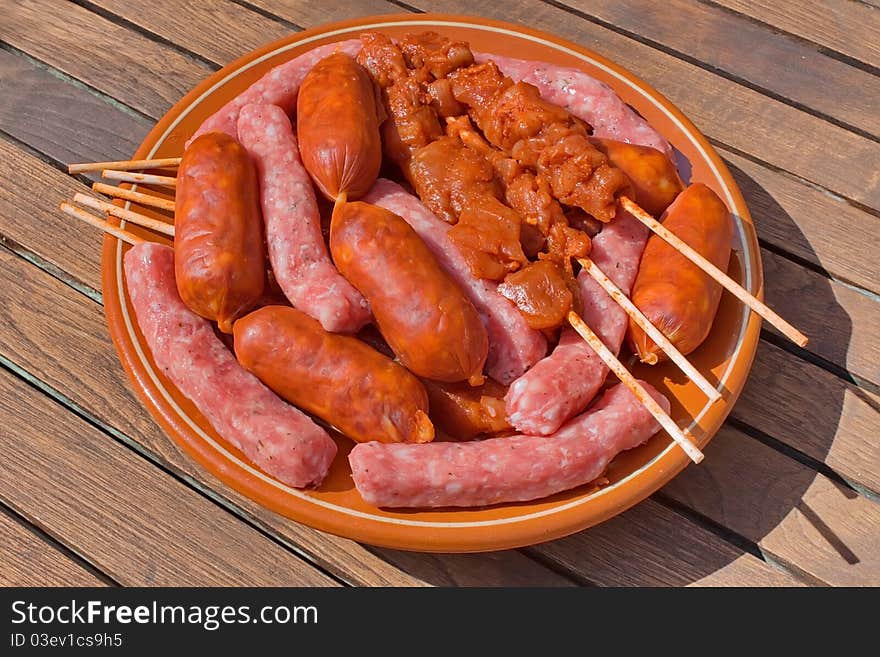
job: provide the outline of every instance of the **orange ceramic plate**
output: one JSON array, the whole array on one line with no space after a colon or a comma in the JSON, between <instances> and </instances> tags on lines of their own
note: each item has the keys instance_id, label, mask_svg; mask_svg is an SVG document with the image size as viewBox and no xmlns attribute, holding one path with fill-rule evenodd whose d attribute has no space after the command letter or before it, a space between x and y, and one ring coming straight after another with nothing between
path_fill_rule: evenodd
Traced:
<instances>
[{"instance_id":1,"label":"orange ceramic plate","mask_svg":"<svg viewBox=\"0 0 880 657\"><path fill-rule=\"evenodd\" d=\"M315 491L301 491L285 486L258 470L213 430L192 404L157 369L137 327L123 282L122 259L125 245L108 236L103 247L103 289L109 327L122 362L149 409L172 438L208 470L225 483L276 512L322 530L380 546L425 551L478 551L517 547L561 537L606 520L644 499L685 467L689 460L664 432L642 447L622 454L611 463L605 488L584 487L533 502L501 505L486 508L395 511L377 509L365 503L354 488L347 460L350 442L340 437L340 452L326 481ZM352 38L365 30L379 30L394 36L429 28L470 42L475 50L577 67L610 85L670 141L692 164L691 180L704 182L716 191L736 216L735 253L730 273L755 295L762 296L762 274L756 237L746 205L727 168L703 136L679 110L641 80L597 54L549 34L482 18L433 15L398 15L351 20L298 33L246 55L210 77L174 106L149 134L134 158L179 156L187 139L207 117L276 65L321 44ZM710 407L701 392L672 366L634 366L634 373L650 382L671 399L673 419L691 431L703 447L724 421L742 388L750 368L758 340L760 319L725 293L710 337L690 358L720 389L724 398Z\"/></svg>"}]
</instances>

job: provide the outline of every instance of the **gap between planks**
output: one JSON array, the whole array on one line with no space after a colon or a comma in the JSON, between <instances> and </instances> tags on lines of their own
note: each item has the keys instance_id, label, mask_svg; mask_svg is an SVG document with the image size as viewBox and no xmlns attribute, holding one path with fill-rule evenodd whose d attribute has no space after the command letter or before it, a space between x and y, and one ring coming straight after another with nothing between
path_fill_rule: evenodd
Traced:
<instances>
[{"instance_id":1,"label":"gap between planks","mask_svg":"<svg viewBox=\"0 0 880 657\"><path fill-rule=\"evenodd\" d=\"M32 537L34 542L39 542L46 546L46 550L54 553L70 565L83 571L105 585L119 588L120 584L96 565L90 562L87 557L75 551L47 529L30 520L0 499L0 525L4 522L13 523L24 533ZM8 537L4 537L4 547L10 547Z\"/></svg>"}]
</instances>

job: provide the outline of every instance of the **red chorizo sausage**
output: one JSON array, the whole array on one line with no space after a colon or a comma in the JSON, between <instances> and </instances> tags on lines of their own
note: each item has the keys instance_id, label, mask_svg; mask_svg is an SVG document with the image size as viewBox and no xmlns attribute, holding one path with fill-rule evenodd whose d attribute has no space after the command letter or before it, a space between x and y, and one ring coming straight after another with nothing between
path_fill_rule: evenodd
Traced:
<instances>
[{"instance_id":1,"label":"red chorizo sausage","mask_svg":"<svg viewBox=\"0 0 880 657\"><path fill-rule=\"evenodd\" d=\"M673 163L665 153L652 147L593 137L590 141L608 157L609 162L626 174L632 184L634 201L652 215L659 216L684 188L683 184Z\"/></svg>"},{"instance_id":2,"label":"red chorizo sausage","mask_svg":"<svg viewBox=\"0 0 880 657\"><path fill-rule=\"evenodd\" d=\"M488 375L506 386L546 355L547 345L543 334L529 327L524 317L514 305L497 292L497 286L494 282L473 277L469 265L448 236L451 226L437 217L414 196L392 181L379 178L363 201L383 207L399 215L413 228L447 273L460 285L483 319L489 338L489 350L486 365Z\"/></svg>"},{"instance_id":3,"label":"red chorizo sausage","mask_svg":"<svg viewBox=\"0 0 880 657\"><path fill-rule=\"evenodd\" d=\"M474 384L482 381L482 369L488 353L487 332L477 312L462 290L441 267L432 253L406 221L389 210L362 202L337 204L331 223L330 246L333 259L341 273L361 292L370 304L379 329L391 348L405 366L419 376L446 382L469 380Z\"/></svg>"},{"instance_id":4,"label":"red chorizo sausage","mask_svg":"<svg viewBox=\"0 0 880 657\"><path fill-rule=\"evenodd\" d=\"M194 140L184 153L178 172L175 206L175 274L179 294L189 308L203 317L217 322L221 331L231 333L233 321L253 307L263 292L266 279L266 268L256 172L250 156L240 144L226 134L216 132L205 134Z\"/></svg>"},{"instance_id":5,"label":"red chorizo sausage","mask_svg":"<svg viewBox=\"0 0 880 657\"><path fill-rule=\"evenodd\" d=\"M318 62L302 82L297 100L297 131L303 163L319 188L329 199L336 200L343 191L349 199L361 198L368 191L377 177L381 165L382 153L379 126L385 116L376 97L372 79L366 70L346 53L336 53Z\"/></svg>"},{"instance_id":6,"label":"red chorizo sausage","mask_svg":"<svg viewBox=\"0 0 880 657\"><path fill-rule=\"evenodd\" d=\"M400 365L353 337L326 332L317 321L298 310L283 306L268 306L253 312L237 321L234 327L235 353L241 365L284 399L332 424L355 441L408 442L427 442L434 438L434 428L427 415L428 405L427 393L418 379Z\"/></svg>"},{"instance_id":7,"label":"red chorizo sausage","mask_svg":"<svg viewBox=\"0 0 880 657\"><path fill-rule=\"evenodd\" d=\"M661 332L685 355L698 347L708 335L719 304L722 287L700 268L657 235L652 235L648 240L633 288L632 301ZM663 225L724 272L729 262L733 229L732 217L721 199L706 185L697 183L691 185L677 197L661 218ZM665 353L631 320L628 334L632 346L642 362L655 363L665 358Z\"/></svg>"},{"instance_id":8,"label":"red chorizo sausage","mask_svg":"<svg viewBox=\"0 0 880 657\"><path fill-rule=\"evenodd\" d=\"M360 39L351 39L316 47L271 69L262 77L204 121L187 144L187 146L198 137L208 132L224 132L237 139L237 123L240 111L246 104L267 104L279 106L288 114L292 115L296 109L296 102L302 81L315 64L335 52L344 52L354 56L358 54L362 47Z\"/></svg>"}]
</instances>

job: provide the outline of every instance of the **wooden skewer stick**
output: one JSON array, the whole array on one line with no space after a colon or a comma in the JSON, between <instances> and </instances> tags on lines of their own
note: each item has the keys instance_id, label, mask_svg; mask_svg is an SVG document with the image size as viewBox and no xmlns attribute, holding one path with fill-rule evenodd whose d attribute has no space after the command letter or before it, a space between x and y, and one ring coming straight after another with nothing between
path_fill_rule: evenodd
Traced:
<instances>
[{"instance_id":1,"label":"wooden skewer stick","mask_svg":"<svg viewBox=\"0 0 880 657\"><path fill-rule=\"evenodd\" d=\"M805 347L808 342L808 338L710 262L700 254L666 228L627 197L621 197L620 202L626 210L704 271L755 312L775 327L786 337L801 347Z\"/></svg>"},{"instance_id":2,"label":"wooden skewer stick","mask_svg":"<svg viewBox=\"0 0 880 657\"><path fill-rule=\"evenodd\" d=\"M173 212L175 208L175 204L174 200L165 199L140 192L98 182L92 183L92 189L96 192L104 194L111 197L125 199L145 206L154 207Z\"/></svg>"},{"instance_id":3,"label":"wooden skewer stick","mask_svg":"<svg viewBox=\"0 0 880 657\"><path fill-rule=\"evenodd\" d=\"M106 232L121 240L134 245L146 241L140 237L111 224L105 220L68 203L62 202L59 207L64 213L81 220Z\"/></svg>"},{"instance_id":4,"label":"wooden skewer stick","mask_svg":"<svg viewBox=\"0 0 880 657\"><path fill-rule=\"evenodd\" d=\"M157 175L153 174L146 174L108 169L104 169L101 173L102 178L126 182L131 182L145 184L161 185L175 187L177 181L175 177Z\"/></svg>"},{"instance_id":5,"label":"wooden skewer stick","mask_svg":"<svg viewBox=\"0 0 880 657\"><path fill-rule=\"evenodd\" d=\"M178 166L181 160L180 156L179 157L165 158L141 160L113 161L88 163L79 163L67 165L69 174L73 174L92 171L97 171L105 169L122 170L152 169L157 168Z\"/></svg>"},{"instance_id":6,"label":"wooden skewer stick","mask_svg":"<svg viewBox=\"0 0 880 657\"><path fill-rule=\"evenodd\" d=\"M703 454L684 434L674 421L606 346L577 313L570 311L567 317L569 322L574 329L597 353L603 361L615 374L620 380L639 400L695 464L703 461Z\"/></svg>"},{"instance_id":7,"label":"wooden skewer stick","mask_svg":"<svg viewBox=\"0 0 880 657\"><path fill-rule=\"evenodd\" d=\"M157 232L173 237L175 233L174 226L167 223L126 209L105 201L80 193L76 193L73 200L77 203L98 210L129 221L137 225L148 228Z\"/></svg>"},{"instance_id":8,"label":"wooden skewer stick","mask_svg":"<svg viewBox=\"0 0 880 657\"><path fill-rule=\"evenodd\" d=\"M700 389L713 402L721 398L721 394L686 358L647 318L617 286L588 258L577 259L582 266L592 277L626 312L670 358Z\"/></svg>"}]
</instances>

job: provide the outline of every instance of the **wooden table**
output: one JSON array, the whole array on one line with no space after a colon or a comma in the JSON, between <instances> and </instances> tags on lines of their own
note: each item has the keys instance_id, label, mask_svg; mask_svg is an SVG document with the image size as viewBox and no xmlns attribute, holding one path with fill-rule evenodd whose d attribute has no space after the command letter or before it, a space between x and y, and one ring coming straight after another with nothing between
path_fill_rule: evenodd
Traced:
<instances>
[{"instance_id":1,"label":"wooden table","mask_svg":"<svg viewBox=\"0 0 880 657\"><path fill-rule=\"evenodd\" d=\"M242 585L859 585L880 584L880 257L880 77L880 12L872 1L806 0L786 2L734 0L588 0L495 2L491 0L343 0L336 3L292 0L196 0L184 3L167 0L0 0L0 180L0 301L0 538L0 584ZM101 305L98 233L61 216L56 205L86 185L64 173L67 162L128 158L157 119L198 81L247 50L297 30L347 16L429 10L486 15L548 30L598 51L635 72L672 100L707 134L736 176L759 228L769 304L812 337L807 350L797 349L766 327L749 382L729 421L709 446L704 464L689 468L659 493L608 523L561 540L520 550L471 555L425 555L374 548L312 530L266 511L205 473L167 438L133 395L109 339Z\"/></svg>"}]
</instances>

